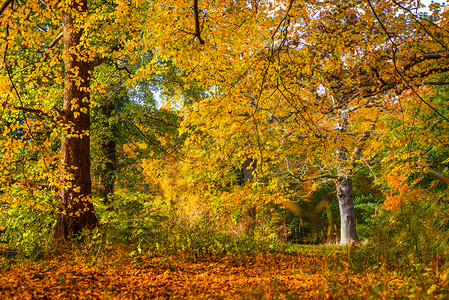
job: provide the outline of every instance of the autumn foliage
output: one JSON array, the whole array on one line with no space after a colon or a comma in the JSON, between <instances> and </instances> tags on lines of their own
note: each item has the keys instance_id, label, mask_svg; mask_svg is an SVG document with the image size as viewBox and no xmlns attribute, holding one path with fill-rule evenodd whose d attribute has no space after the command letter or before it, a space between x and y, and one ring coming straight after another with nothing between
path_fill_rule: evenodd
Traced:
<instances>
[{"instance_id":1,"label":"autumn foliage","mask_svg":"<svg viewBox=\"0 0 449 300\"><path fill-rule=\"evenodd\" d=\"M377 297L446 297L449 219L447 215L449 174L449 62L448 5L407 0L292 1L112 0L26 1L4 0L0 4L0 232L2 277L0 295L7 297L145 298L150 297L296 298ZM298 244L339 244L317 254L307 247L297 252ZM424 280L416 284L411 279L424 272Z\"/></svg>"}]
</instances>

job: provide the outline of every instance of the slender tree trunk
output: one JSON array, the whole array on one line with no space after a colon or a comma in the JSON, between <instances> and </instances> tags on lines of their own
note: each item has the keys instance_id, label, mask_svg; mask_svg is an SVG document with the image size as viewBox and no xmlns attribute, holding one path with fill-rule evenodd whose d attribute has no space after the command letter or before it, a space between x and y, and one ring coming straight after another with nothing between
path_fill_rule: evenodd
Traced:
<instances>
[{"instance_id":1,"label":"slender tree trunk","mask_svg":"<svg viewBox=\"0 0 449 300\"><path fill-rule=\"evenodd\" d=\"M114 106L113 104L104 104L101 109L101 117L104 128L109 128L110 134L105 135L100 145L101 149L101 153L104 157L106 161L101 167L100 174L101 181L100 182L100 188L99 195L103 200L106 205L111 205L111 197L114 193L116 174L117 157L116 152L116 141L117 129L115 125L109 123L110 118L112 117Z\"/></svg>"},{"instance_id":2,"label":"slender tree trunk","mask_svg":"<svg viewBox=\"0 0 449 300\"><path fill-rule=\"evenodd\" d=\"M84 31L78 27L82 16L87 12L87 0L73 1L61 11L61 21L63 29L64 47L63 57L65 66L65 72L63 104L63 108L60 112L65 128L61 141L61 181L59 211L55 228L55 237L58 242L65 242L73 235L79 234L82 229L96 227L98 222L93 210L93 205L91 199L91 190L92 186L90 174L90 141L89 137L90 123L90 86L89 63L85 53L85 49L80 41Z\"/></svg>"},{"instance_id":3,"label":"slender tree trunk","mask_svg":"<svg viewBox=\"0 0 449 300\"><path fill-rule=\"evenodd\" d=\"M348 170L348 164L351 164L350 160L351 160L350 154L345 146L340 146L337 152L339 160L338 174L338 178L335 182L336 186L337 197L339 204L341 228L340 229L340 244L345 245L357 243L356 225L354 211L354 199L352 183L350 177L352 172ZM349 125L349 111L343 109L339 111L339 121L335 127L342 135L344 135Z\"/></svg>"},{"instance_id":4,"label":"slender tree trunk","mask_svg":"<svg viewBox=\"0 0 449 300\"><path fill-rule=\"evenodd\" d=\"M254 179L254 175L253 173L257 165L257 160L255 160L249 157L247 157L243 163L243 174L244 184L246 184ZM246 230L249 234L254 236L254 233L257 221L257 210L255 205L250 206L246 212L246 213L249 218L248 224L246 226Z\"/></svg>"},{"instance_id":5,"label":"slender tree trunk","mask_svg":"<svg viewBox=\"0 0 449 300\"><path fill-rule=\"evenodd\" d=\"M101 145L103 153L106 159L106 162L102 168L101 173L101 178L99 195L103 200L104 203L110 205L112 200L111 198L114 194L115 181L116 175L116 143L114 139L112 139Z\"/></svg>"},{"instance_id":6,"label":"slender tree trunk","mask_svg":"<svg viewBox=\"0 0 449 300\"><path fill-rule=\"evenodd\" d=\"M358 242L358 239L356 231L356 219L354 213L354 198L352 184L350 178L346 177L342 177L336 181L337 196L339 203L341 226L341 231L340 244L343 245L353 244Z\"/></svg>"}]
</instances>

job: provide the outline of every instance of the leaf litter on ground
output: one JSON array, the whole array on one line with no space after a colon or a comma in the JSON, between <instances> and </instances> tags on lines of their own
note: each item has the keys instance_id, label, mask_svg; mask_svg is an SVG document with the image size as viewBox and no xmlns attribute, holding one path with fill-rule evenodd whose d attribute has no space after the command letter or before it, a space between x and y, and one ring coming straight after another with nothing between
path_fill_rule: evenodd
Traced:
<instances>
[{"instance_id":1,"label":"leaf litter on ground","mask_svg":"<svg viewBox=\"0 0 449 300\"><path fill-rule=\"evenodd\" d=\"M316 299L343 298L366 298L374 296L379 299L385 299L404 296L405 281L394 272L375 273L371 272L355 273L349 269L347 262L340 263L337 269L327 255L314 253L238 255L234 254L220 255L210 252L192 255L181 252L163 255L144 255L118 248L94 257L70 250L62 255L40 261L17 264L1 270L0 281L0 299L34 299L38 298L57 299L207 299Z\"/></svg>"}]
</instances>

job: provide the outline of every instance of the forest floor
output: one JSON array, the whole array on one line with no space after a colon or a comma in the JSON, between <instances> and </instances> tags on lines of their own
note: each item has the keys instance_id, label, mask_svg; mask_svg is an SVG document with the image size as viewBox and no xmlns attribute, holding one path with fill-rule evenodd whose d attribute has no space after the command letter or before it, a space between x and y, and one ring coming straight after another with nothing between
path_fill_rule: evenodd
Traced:
<instances>
[{"instance_id":1,"label":"forest floor","mask_svg":"<svg viewBox=\"0 0 449 300\"><path fill-rule=\"evenodd\" d=\"M334 263L327 255L315 253L238 255L218 255L208 252L186 254L182 252L160 255L144 255L138 251L128 252L120 248L115 248L108 251L92 252L77 250L68 250L61 255L32 262L24 262L7 266L0 269L0 299L147 299L151 298L170 299L316 299L366 298L386 299L404 296L404 286L406 282L395 272L353 272L343 260Z\"/></svg>"}]
</instances>

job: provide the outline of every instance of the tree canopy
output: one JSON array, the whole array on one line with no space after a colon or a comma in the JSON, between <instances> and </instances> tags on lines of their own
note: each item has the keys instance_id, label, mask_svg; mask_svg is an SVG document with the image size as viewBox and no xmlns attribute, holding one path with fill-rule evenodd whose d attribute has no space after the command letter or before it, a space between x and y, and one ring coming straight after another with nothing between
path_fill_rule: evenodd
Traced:
<instances>
[{"instance_id":1,"label":"tree canopy","mask_svg":"<svg viewBox=\"0 0 449 300\"><path fill-rule=\"evenodd\" d=\"M302 203L322 186L333 181L341 218L341 244L357 243L353 180L360 174L373 173L377 184L385 187L387 200L384 207L398 207L402 193L416 190L415 185L424 180L447 185L447 137L449 118L447 107L447 73L449 69L448 8L434 2L425 13L421 1L372 0L330 1L170 1L24 1L5 0L0 9L1 42L0 99L2 104L0 177L5 201L51 212L56 218L55 237L62 242L86 229L98 226L91 189L98 187L101 198L113 197L116 185L139 191L170 198L167 202L198 201L214 207L242 208L255 223L258 211L282 206L298 214Z\"/></svg>"}]
</instances>

